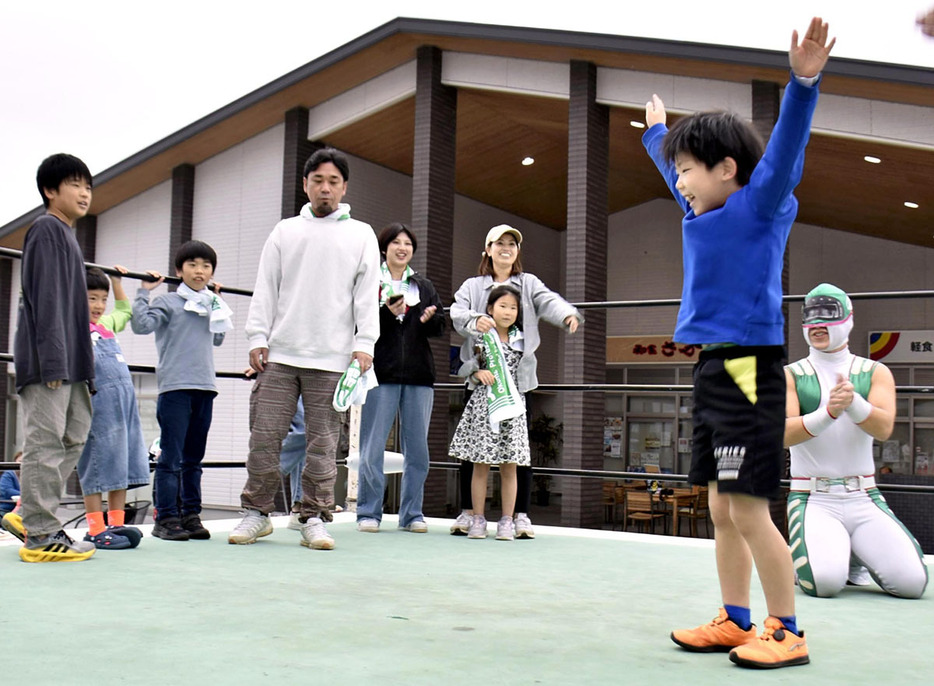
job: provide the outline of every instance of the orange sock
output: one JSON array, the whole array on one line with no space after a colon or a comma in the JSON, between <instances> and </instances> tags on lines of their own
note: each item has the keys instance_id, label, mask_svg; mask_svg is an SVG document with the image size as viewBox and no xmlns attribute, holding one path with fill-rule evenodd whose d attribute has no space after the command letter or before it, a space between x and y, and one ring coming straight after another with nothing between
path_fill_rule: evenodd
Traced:
<instances>
[{"instance_id":1,"label":"orange sock","mask_svg":"<svg viewBox=\"0 0 934 686\"><path fill-rule=\"evenodd\" d=\"M108 524L112 526L125 526L125 510L109 510L107 516Z\"/></svg>"},{"instance_id":2,"label":"orange sock","mask_svg":"<svg viewBox=\"0 0 934 686\"><path fill-rule=\"evenodd\" d=\"M95 536L106 530L103 512L87 512L86 517L89 527L89 532L91 536Z\"/></svg>"}]
</instances>

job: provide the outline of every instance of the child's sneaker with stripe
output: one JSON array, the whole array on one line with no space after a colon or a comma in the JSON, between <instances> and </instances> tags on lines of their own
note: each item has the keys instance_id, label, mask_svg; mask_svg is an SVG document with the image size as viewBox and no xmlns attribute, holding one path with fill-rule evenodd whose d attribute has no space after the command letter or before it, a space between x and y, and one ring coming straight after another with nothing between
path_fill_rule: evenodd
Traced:
<instances>
[{"instance_id":1,"label":"child's sneaker with stripe","mask_svg":"<svg viewBox=\"0 0 934 686\"><path fill-rule=\"evenodd\" d=\"M62 529L52 535L36 536L27 535L24 545L19 549L19 556L25 562L35 563L48 562L80 561L90 558L97 550L93 543L86 541L74 541Z\"/></svg>"},{"instance_id":2,"label":"child's sneaker with stripe","mask_svg":"<svg viewBox=\"0 0 934 686\"><path fill-rule=\"evenodd\" d=\"M686 650L694 652L727 652L748 642L756 639L756 628L753 623L748 630L744 630L731 620L724 608L720 608L718 616L708 623L692 629L674 630L670 635L671 639L677 644Z\"/></svg>"},{"instance_id":3,"label":"child's sneaker with stripe","mask_svg":"<svg viewBox=\"0 0 934 686\"><path fill-rule=\"evenodd\" d=\"M786 628L779 618L770 615L764 622L765 628L762 634L755 640L733 649L730 653L730 660L739 666L754 668L767 669L806 664L810 661L803 630L797 634Z\"/></svg>"}]
</instances>

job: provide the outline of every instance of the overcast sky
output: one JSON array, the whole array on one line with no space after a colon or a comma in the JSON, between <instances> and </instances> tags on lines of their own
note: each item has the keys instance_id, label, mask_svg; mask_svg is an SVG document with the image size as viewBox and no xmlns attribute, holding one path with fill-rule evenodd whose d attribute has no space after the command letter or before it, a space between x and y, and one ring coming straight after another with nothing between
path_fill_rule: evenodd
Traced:
<instances>
[{"instance_id":1,"label":"overcast sky","mask_svg":"<svg viewBox=\"0 0 934 686\"><path fill-rule=\"evenodd\" d=\"M460 3L419 0L349 0L325 2L286 0L162 0L156 4L122 0L37 0L3 0L0 13L0 226L41 204L34 180L37 164L50 153L64 151L83 158L93 175L262 85L399 16L549 28L787 50L792 29L803 31L812 15L822 15L838 40L833 56L934 68L934 40L923 37L913 22L934 0L879 0L869 3L847 0L790 0L761 4L756 0L668 0L653 2L625 0L579 0L549 3L538 0L470 0Z\"/></svg>"}]
</instances>

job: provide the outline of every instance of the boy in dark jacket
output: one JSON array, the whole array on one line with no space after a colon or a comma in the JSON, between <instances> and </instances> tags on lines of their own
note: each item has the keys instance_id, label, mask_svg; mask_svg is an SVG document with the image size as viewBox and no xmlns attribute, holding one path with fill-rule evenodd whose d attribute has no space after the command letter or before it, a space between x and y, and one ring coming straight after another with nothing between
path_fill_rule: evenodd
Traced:
<instances>
[{"instance_id":1,"label":"boy in dark jacket","mask_svg":"<svg viewBox=\"0 0 934 686\"><path fill-rule=\"evenodd\" d=\"M14 348L16 384L24 412L24 451L21 470L22 527L26 536L19 556L26 562L77 561L87 559L96 551L93 543L72 540L64 531L56 515L65 481L80 457L90 426L94 361L92 345L88 335L89 317L83 256L74 233L75 222L89 212L92 193L91 173L81 160L68 154L56 154L44 160L37 171L37 185L47 211L28 230L23 247L21 276L22 290Z\"/></svg>"}]
</instances>

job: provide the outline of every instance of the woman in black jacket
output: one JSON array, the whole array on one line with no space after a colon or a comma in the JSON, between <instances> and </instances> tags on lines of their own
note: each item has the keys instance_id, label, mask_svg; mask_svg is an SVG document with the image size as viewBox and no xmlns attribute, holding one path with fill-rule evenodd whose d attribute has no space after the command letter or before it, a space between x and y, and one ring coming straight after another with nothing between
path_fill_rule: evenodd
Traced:
<instances>
[{"instance_id":1,"label":"woman in black jacket","mask_svg":"<svg viewBox=\"0 0 934 686\"><path fill-rule=\"evenodd\" d=\"M376 343L373 363L379 386L369 391L361 415L361 436L357 515L358 531L373 533L378 532L381 521L385 480L383 469L385 443L397 413L400 418L401 447L404 459L398 527L416 533L428 532L422 511L424 483L429 469L427 434L433 402L434 364L428 338L441 336L445 328L442 304L431 282L408 266L418 245L412 230L400 223L392 223L380 232L378 240L383 259L380 292L380 336Z\"/></svg>"}]
</instances>

